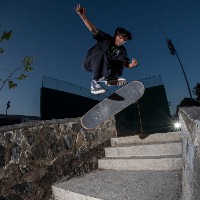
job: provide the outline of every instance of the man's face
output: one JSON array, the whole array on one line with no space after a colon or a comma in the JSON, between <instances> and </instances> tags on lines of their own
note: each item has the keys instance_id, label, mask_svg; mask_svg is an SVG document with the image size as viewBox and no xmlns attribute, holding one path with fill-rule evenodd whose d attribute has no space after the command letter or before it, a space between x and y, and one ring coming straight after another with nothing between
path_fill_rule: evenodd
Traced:
<instances>
[{"instance_id":1,"label":"man's face","mask_svg":"<svg viewBox=\"0 0 200 200\"><path fill-rule=\"evenodd\" d=\"M116 35L115 41L115 45L120 46L124 44L128 39L126 36L120 35Z\"/></svg>"}]
</instances>

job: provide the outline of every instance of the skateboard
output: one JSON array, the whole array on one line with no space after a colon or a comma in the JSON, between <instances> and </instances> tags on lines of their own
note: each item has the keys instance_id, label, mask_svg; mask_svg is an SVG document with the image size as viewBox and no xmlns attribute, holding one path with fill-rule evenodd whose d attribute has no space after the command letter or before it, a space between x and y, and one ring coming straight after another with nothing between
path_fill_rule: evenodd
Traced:
<instances>
[{"instance_id":1,"label":"skateboard","mask_svg":"<svg viewBox=\"0 0 200 200\"><path fill-rule=\"evenodd\" d=\"M133 103L137 102L137 100L141 98L144 93L145 87L144 89L144 85L140 82L138 81L131 81L103 100L86 113L85 113L81 119L81 123L84 128L86 129L90 129L95 128L99 125L107 120L112 116L113 116Z\"/></svg>"}]
</instances>

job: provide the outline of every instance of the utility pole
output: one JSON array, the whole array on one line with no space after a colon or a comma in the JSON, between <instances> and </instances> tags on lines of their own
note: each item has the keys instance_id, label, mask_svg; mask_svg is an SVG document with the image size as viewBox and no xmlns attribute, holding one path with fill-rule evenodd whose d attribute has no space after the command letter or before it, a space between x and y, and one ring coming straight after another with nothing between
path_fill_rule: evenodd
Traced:
<instances>
[{"instance_id":1,"label":"utility pole","mask_svg":"<svg viewBox=\"0 0 200 200\"><path fill-rule=\"evenodd\" d=\"M7 117L7 111L10 107L10 101L7 102L6 115L6 119Z\"/></svg>"},{"instance_id":2,"label":"utility pole","mask_svg":"<svg viewBox=\"0 0 200 200\"><path fill-rule=\"evenodd\" d=\"M171 54L174 55L176 55L180 64L182 71L184 75L187 86L189 93L191 101L191 105L193 105L193 100L191 92L188 81L186 75L186 73L185 72L182 64L176 50L175 51L174 45L173 45L171 40L169 39L166 40L166 41Z\"/></svg>"}]
</instances>

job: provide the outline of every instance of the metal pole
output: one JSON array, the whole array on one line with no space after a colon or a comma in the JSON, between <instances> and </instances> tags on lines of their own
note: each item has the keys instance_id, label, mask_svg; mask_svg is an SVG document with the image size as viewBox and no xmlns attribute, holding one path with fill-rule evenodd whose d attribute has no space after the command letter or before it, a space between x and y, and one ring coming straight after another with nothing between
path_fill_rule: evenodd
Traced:
<instances>
[{"instance_id":1,"label":"metal pole","mask_svg":"<svg viewBox=\"0 0 200 200\"><path fill-rule=\"evenodd\" d=\"M177 57L181 67L183 73L185 78L188 89L191 101L192 102L193 102L192 99L192 94L190 89L188 80L186 76L186 74L184 70L183 66L177 53L175 49L175 53Z\"/></svg>"},{"instance_id":2,"label":"metal pole","mask_svg":"<svg viewBox=\"0 0 200 200\"><path fill-rule=\"evenodd\" d=\"M170 39L167 39L168 48L169 48L171 54L176 55L176 57L177 57L183 73L184 75L185 80L186 82L190 97L191 103L192 106L193 104L192 93L191 92L188 81L187 77L182 64L177 52L174 47Z\"/></svg>"},{"instance_id":3,"label":"metal pole","mask_svg":"<svg viewBox=\"0 0 200 200\"><path fill-rule=\"evenodd\" d=\"M10 101L7 102L6 113L6 119L7 117L7 111L10 107Z\"/></svg>"},{"instance_id":4,"label":"metal pole","mask_svg":"<svg viewBox=\"0 0 200 200\"><path fill-rule=\"evenodd\" d=\"M143 134L143 129L141 117L140 108L138 100L137 103L138 111L140 123L141 134Z\"/></svg>"}]
</instances>

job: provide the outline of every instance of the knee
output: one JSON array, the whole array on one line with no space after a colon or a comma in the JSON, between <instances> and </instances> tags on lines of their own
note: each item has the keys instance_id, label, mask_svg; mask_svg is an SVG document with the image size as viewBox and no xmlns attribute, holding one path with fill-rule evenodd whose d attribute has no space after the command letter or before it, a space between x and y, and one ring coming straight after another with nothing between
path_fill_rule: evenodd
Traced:
<instances>
[{"instance_id":1,"label":"knee","mask_svg":"<svg viewBox=\"0 0 200 200\"><path fill-rule=\"evenodd\" d=\"M89 71L91 71L91 67L89 65L85 65L83 64L82 66L84 70Z\"/></svg>"},{"instance_id":2,"label":"knee","mask_svg":"<svg viewBox=\"0 0 200 200\"><path fill-rule=\"evenodd\" d=\"M85 59L82 64L83 69L87 71L91 71L91 68L89 62Z\"/></svg>"}]
</instances>

